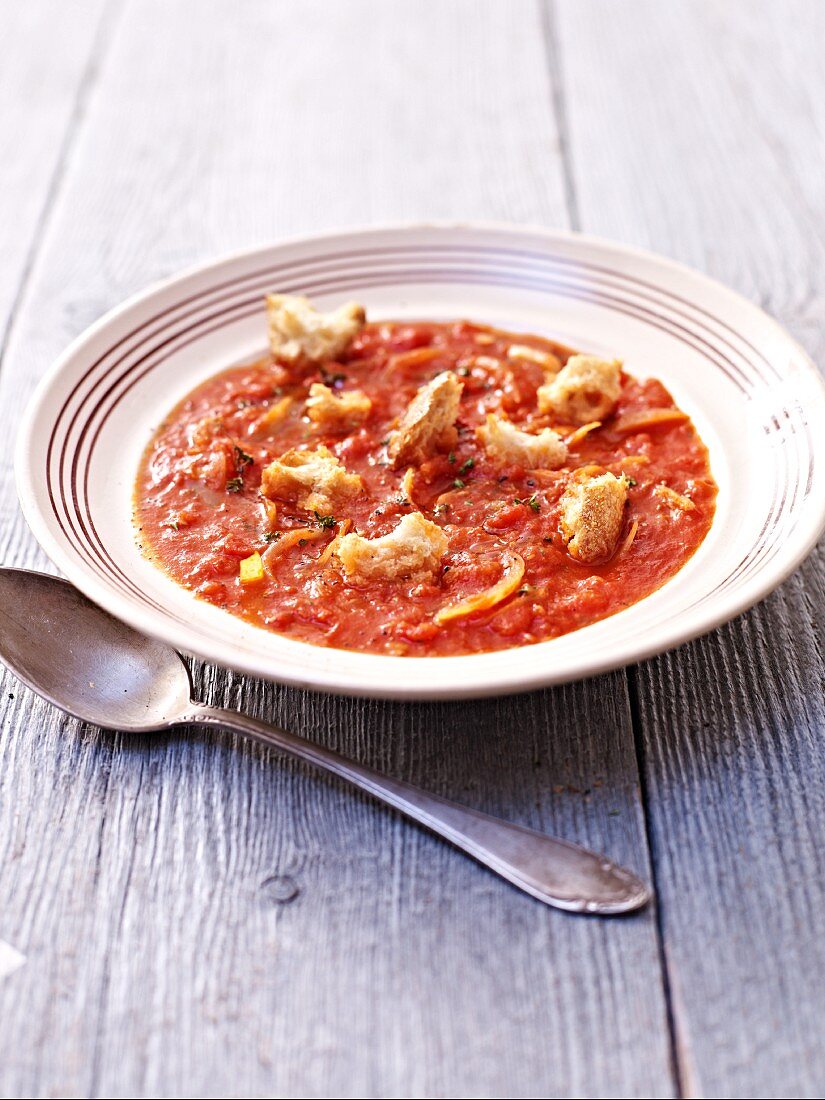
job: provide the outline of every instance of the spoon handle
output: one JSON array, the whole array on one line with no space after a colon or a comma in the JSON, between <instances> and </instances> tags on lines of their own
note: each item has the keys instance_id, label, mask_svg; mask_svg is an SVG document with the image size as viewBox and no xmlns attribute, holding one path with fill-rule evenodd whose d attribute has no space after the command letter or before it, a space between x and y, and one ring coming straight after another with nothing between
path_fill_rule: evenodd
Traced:
<instances>
[{"instance_id":1,"label":"spoon handle","mask_svg":"<svg viewBox=\"0 0 825 1100\"><path fill-rule=\"evenodd\" d=\"M637 909L648 903L650 891L636 876L601 856L575 844L510 823L428 793L405 782L386 776L299 736L242 714L194 703L183 721L230 730L260 743L277 748L342 778L447 840L519 888L550 905L570 911L592 914L617 914Z\"/></svg>"}]
</instances>

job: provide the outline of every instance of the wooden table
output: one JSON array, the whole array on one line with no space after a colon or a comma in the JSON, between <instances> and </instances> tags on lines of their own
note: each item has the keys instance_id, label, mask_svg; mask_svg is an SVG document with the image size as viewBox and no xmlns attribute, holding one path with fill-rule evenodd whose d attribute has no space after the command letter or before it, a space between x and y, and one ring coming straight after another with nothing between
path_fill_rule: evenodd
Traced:
<instances>
[{"instance_id":1,"label":"wooden table","mask_svg":"<svg viewBox=\"0 0 825 1100\"><path fill-rule=\"evenodd\" d=\"M483 809L605 850L654 882L658 904L632 919L581 919L544 908L368 799L281 757L212 736L127 739L64 719L6 675L0 736L0 938L26 958L0 981L0 1091L4 1097L276 1097L819 1096L825 1083L825 797L823 615L825 564L821 547L785 585L749 614L677 652L610 676L533 695L468 704L408 705L319 697L200 667L197 684L207 699L269 717L377 767ZM488 218L569 227L655 249L714 274L768 309L820 359L825 349L825 3L336 1L332 2L23 0L0 6L0 430L3 436L0 561L48 568L18 512L10 444L32 387L67 341L125 296L185 266L286 235L395 220Z\"/></svg>"}]
</instances>

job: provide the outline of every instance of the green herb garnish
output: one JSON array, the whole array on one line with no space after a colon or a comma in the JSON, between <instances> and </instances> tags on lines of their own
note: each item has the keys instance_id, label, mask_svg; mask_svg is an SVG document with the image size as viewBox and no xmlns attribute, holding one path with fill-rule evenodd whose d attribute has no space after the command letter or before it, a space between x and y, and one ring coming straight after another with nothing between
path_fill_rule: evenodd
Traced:
<instances>
[{"instance_id":1,"label":"green herb garnish","mask_svg":"<svg viewBox=\"0 0 825 1100\"><path fill-rule=\"evenodd\" d=\"M448 457L448 462L452 464L454 464L456 460L456 456L454 451L450 451Z\"/></svg>"},{"instance_id":2,"label":"green herb garnish","mask_svg":"<svg viewBox=\"0 0 825 1100\"><path fill-rule=\"evenodd\" d=\"M461 478L455 478L452 484L455 489L461 489L465 488L466 484Z\"/></svg>"},{"instance_id":3,"label":"green herb garnish","mask_svg":"<svg viewBox=\"0 0 825 1100\"><path fill-rule=\"evenodd\" d=\"M241 472L247 467L253 463L253 457L241 449L238 445L234 445L234 453L236 466L239 472Z\"/></svg>"},{"instance_id":4,"label":"green herb garnish","mask_svg":"<svg viewBox=\"0 0 825 1100\"><path fill-rule=\"evenodd\" d=\"M462 465L459 470L459 474L465 474L474 467L474 459L471 457L466 460Z\"/></svg>"},{"instance_id":5,"label":"green herb garnish","mask_svg":"<svg viewBox=\"0 0 825 1100\"><path fill-rule=\"evenodd\" d=\"M449 503L443 502L435 505L433 509L433 515L438 516L445 515L449 510Z\"/></svg>"},{"instance_id":6,"label":"green herb garnish","mask_svg":"<svg viewBox=\"0 0 825 1100\"><path fill-rule=\"evenodd\" d=\"M337 522L334 515L322 515L317 511L314 512L318 524L321 529L325 530L333 528Z\"/></svg>"},{"instance_id":7,"label":"green herb garnish","mask_svg":"<svg viewBox=\"0 0 825 1100\"><path fill-rule=\"evenodd\" d=\"M275 531L270 531L263 534L263 538L265 542L270 543L280 538L283 532Z\"/></svg>"},{"instance_id":8,"label":"green herb garnish","mask_svg":"<svg viewBox=\"0 0 825 1100\"><path fill-rule=\"evenodd\" d=\"M228 492L237 493L242 491L244 485L243 477L237 476L228 480L226 484L226 489Z\"/></svg>"},{"instance_id":9,"label":"green herb garnish","mask_svg":"<svg viewBox=\"0 0 825 1100\"><path fill-rule=\"evenodd\" d=\"M537 513L540 512L540 508L541 506L536 493L534 493L527 503L532 510Z\"/></svg>"}]
</instances>

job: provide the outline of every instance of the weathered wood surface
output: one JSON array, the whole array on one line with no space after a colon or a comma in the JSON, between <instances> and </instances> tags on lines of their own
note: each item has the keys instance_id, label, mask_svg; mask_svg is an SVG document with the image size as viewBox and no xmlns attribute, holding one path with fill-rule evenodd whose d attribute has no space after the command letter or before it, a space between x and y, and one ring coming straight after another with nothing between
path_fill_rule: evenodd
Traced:
<instances>
[{"instance_id":1,"label":"weathered wood surface","mask_svg":"<svg viewBox=\"0 0 825 1100\"><path fill-rule=\"evenodd\" d=\"M51 199L58 188L69 146L94 84L94 58L105 42L104 0L90 0L70 7L59 0L35 0L25 4L5 4L0 11L0 204L0 346L30 259L48 217Z\"/></svg>"},{"instance_id":2,"label":"weathered wood surface","mask_svg":"<svg viewBox=\"0 0 825 1100\"><path fill-rule=\"evenodd\" d=\"M205 668L196 671L203 696L267 716L378 767L479 807L602 848L656 881L660 907L626 921L587 921L546 910L367 799L277 756L209 737L126 740L63 720L6 676L0 685L0 936L26 955L26 965L0 981L0 1096L814 1096L825 1079L821 1017L825 768L821 754L823 561L817 556L769 601L728 628L637 670L515 699L455 705L400 705L313 696ZM87 4L79 24L45 4L0 8L0 43L13 41L17 76L0 70L0 94L16 103L13 123L0 114L0 144L25 142L27 112L45 155L26 147L27 173L0 168L1 237L0 322L11 319L0 372L0 429L9 437L36 380L69 339L125 295L184 265L285 234L392 219L492 217L571 226L648 245L707 269L765 303L815 352L822 352L823 132L822 8L816 4L645 4L464 2L160 3ZM0 459L1 561L45 565L18 514L9 455ZM28 80L54 62L34 111Z\"/></svg>"},{"instance_id":3,"label":"weathered wood surface","mask_svg":"<svg viewBox=\"0 0 825 1100\"><path fill-rule=\"evenodd\" d=\"M707 1096L816 1096L825 1087L825 996L825 705L822 656L825 565L821 547L798 573L752 613L706 638L631 672L671 997L685 1092ZM561 5L557 27L564 64L570 163L582 229L650 247L708 271L758 302L787 326L822 364L825 356L825 5L802 3L732 5L667 4L667 18L654 3L634 9L632 48L617 56L616 43L629 33L621 5Z\"/></svg>"}]
</instances>

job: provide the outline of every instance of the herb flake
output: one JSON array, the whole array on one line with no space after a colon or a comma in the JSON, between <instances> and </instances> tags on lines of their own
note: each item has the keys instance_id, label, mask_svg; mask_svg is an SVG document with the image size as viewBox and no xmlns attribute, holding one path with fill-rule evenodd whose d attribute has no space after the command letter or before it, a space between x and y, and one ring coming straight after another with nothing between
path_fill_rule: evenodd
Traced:
<instances>
[{"instance_id":1,"label":"herb flake","mask_svg":"<svg viewBox=\"0 0 825 1100\"><path fill-rule=\"evenodd\" d=\"M239 472L241 472L254 462L253 457L247 453L240 447L238 445L234 445L234 454L236 466Z\"/></svg>"}]
</instances>

